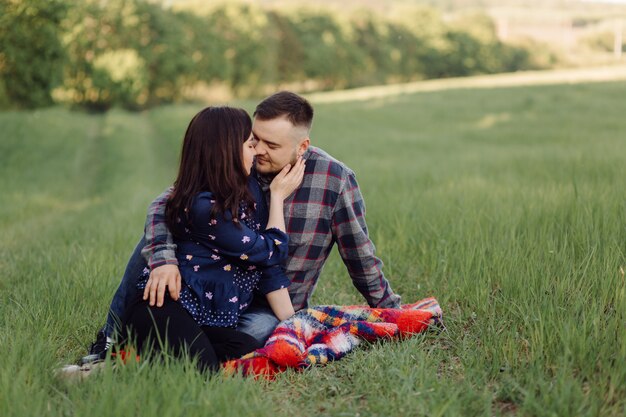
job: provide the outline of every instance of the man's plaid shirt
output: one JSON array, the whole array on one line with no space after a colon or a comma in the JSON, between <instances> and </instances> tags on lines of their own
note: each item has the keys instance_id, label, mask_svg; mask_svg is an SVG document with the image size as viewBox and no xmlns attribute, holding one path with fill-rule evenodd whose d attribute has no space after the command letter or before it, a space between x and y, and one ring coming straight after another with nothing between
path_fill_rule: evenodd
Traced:
<instances>
[{"instance_id":1,"label":"man's plaid shirt","mask_svg":"<svg viewBox=\"0 0 626 417\"><path fill-rule=\"evenodd\" d=\"M286 273L291 282L289 291L295 311L306 308L321 272L333 246L337 242L338 249L355 287L365 298L370 306L387 308L400 307L400 297L393 292L382 271L382 261L375 256L375 247L369 238L365 221L365 205L353 171L319 148L310 147L304 155L306 163L303 185L284 202L285 221L289 240L289 255L284 265ZM145 235L147 244L142 253L147 258L150 269L166 264L177 264L175 253L176 246L165 224L165 205L169 195L169 190L159 196L150 206L146 222ZM270 179L259 177L259 181L268 198Z\"/></svg>"}]
</instances>

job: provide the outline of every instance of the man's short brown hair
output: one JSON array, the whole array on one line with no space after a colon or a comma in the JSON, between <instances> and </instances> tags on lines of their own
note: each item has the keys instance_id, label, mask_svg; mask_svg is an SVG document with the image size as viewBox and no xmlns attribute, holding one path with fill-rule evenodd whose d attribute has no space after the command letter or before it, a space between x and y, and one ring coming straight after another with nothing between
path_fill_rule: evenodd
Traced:
<instances>
[{"instance_id":1,"label":"man's short brown hair","mask_svg":"<svg viewBox=\"0 0 626 417\"><path fill-rule=\"evenodd\" d=\"M280 91L266 98L258 104L253 115L260 120L271 120L276 118L285 116L294 126L303 126L310 130L314 113L313 108L306 99L290 91Z\"/></svg>"}]
</instances>

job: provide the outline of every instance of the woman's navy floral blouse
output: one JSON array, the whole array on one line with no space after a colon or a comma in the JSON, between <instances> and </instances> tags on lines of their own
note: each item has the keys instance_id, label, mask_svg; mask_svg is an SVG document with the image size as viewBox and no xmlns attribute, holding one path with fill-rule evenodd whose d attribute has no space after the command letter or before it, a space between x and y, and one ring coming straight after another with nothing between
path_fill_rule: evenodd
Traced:
<instances>
[{"instance_id":1,"label":"woman's navy floral blouse","mask_svg":"<svg viewBox=\"0 0 626 417\"><path fill-rule=\"evenodd\" d=\"M280 230L273 228L262 231L267 223L267 209L257 182L251 179L250 189L256 201L253 213L247 214L244 204L240 205L237 222L233 222L231 212L225 213L217 218L210 217L215 201L211 192L199 192L193 200L187 216L181 216L180 229L175 234L176 251L181 275L183 282L180 297L181 304L200 326L236 327L239 316L251 303L254 290L258 289L263 295L275 290L288 287L290 282L280 264L288 255L288 236ZM139 288L145 288L149 274L146 270L139 284Z\"/></svg>"}]
</instances>

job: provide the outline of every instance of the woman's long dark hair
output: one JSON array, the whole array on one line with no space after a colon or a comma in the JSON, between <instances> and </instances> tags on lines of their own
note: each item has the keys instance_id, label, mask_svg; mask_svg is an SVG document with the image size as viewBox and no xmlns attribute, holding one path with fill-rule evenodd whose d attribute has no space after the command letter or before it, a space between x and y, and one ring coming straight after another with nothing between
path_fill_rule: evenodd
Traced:
<instances>
[{"instance_id":1,"label":"woman's long dark hair","mask_svg":"<svg viewBox=\"0 0 626 417\"><path fill-rule=\"evenodd\" d=\"M225 107L207 107L194 116L186 131L182 148L178 175L174 185L174 190L166 206L166 222L171 232L175 233L180 226L179 221L189 207L194 196L199 192L208 191L213 193L215 201L212 216L229 212L237 223L239 206L242 201L247 203L248 210L253 204L253 199L248 188L248 175L243 164L243 143L250 137L252 124L250 117L244 109Z\"/></svg>"}]
</instances>

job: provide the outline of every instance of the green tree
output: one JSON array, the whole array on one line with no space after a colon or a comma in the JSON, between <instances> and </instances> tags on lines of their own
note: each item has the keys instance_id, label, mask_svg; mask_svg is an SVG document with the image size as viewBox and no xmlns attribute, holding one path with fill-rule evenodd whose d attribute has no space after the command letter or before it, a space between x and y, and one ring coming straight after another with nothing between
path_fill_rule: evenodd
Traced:
<instances>
[{"instance_id":1,"label":"green tree","mask_svg":"<svg viewBox=\"0 0 626 417\"><path fill-rule=\"evenodd\" d=\"M241 4L227 4L215 9L206 19L206 25L220 35L225 45L224 56L228 70L228 79L226 80L234 91L244 94L254 94L264 85L271 82L275 82L275 63L267 57L273 56L271 42L267 40L271 32L268 27L268 18L264 11L251 5Z\"/></svg>"},{"instance_id":2,"label":"green tree","mask_svg":"<svg viewBox=\"0 0 626 417\"><path fill-rule=\"evenodd\" d=\"M398 73L398 69L397 64L400 58L399 52L396 48L395 41L391 35L389 24L383 20L378 18L368 11L361 11L354 15L351 20L352 35L355 48L362 52L363 58L363 70L353 75L352 83L357 84L374 84L383 83Z\"/></svg>"},{"instance_id":3,"label":"green tree","mask_svg":"<svg viewBox=\"0 0 626 417\"><path fill-rule=\"evenodd\" d=\"M226 58L226 53L228 45L223 36L218 32L214 26L207 24L207 20L206 16L201 16L188 12L177 12L176 17L184 33L185 50L187 55L191 58L187 65L186 71L189 75L186 78L187 84L191 85L195 82L200 81L208 83L227 80L231 71L230 64Z\"/></svg>"},{"instance_id":4,"label":"green tree","mask_svg":"<svg viewBox=\"0 0 626 417\"><path fill-rule=\"evenodd\" d=\"M88 0L72 8L64 24L66 28L64 42L68 55L64 84L67 100L74 105L90 110L103 111L117 104L129 107L141 106L147 102L147 67L145 62L128 42L131 33L137 38L136 30L139 20L135 1L111 0L105 6L96 0Z\"/></svg>"},{"instance_id":5,"label":"green tree","mask_svg":"<svg viewBox=\"0 0 626 417\"><path fill-rule=\"evenodd\" d=\"M273 35L269 40L275 44L275 69L277 82L285 82L298 81L305 78L303 64L305 57L305 53L304 46L298 37L298 33L294 23L291 18L271 10L268 14L269 25L274 31Z\"/></svg>"},{"instance_id":6,"label":"green tree","mask_svg":"<svg viewBox=\"0 0 626 417\"><path fill-rule=\"evenodd\" d=\"M104 110L116 105L131 109L137 109L180 100L185 87L192 84L200 78L195 68L194 53L194 43L200 35L187 27L190 16L165 10L160 5L139 0L110 0L106 3L90 0L72 9L66 23L65 43L69 57L66 73L65 84L69 101L81 107L93 110Z\"/></svg>"},{"instance_id":7,"label":"green tree","mask_svg":"<svg viewBox=\"0 0 626 417\"><path fill-rule=\"evenodd\" d=\"M422 6L405 11L392 19L389 24L389 36L394 47L394 53L393 57L396 67L396 72L402 80L411 80L427 78L437 78L446 73L446 65L443 56L446 52L447 44L445 40L446 26L440 13L434 8Z\"/></svg>"},{"instance_id":8,"label":"green tree","mask_svg":"<svg viewBox=\"0 0 626 417\"><path fill-rule=\"evenodd\" d=\"M65 54L60 38L61 33L60 24L67 11L67 4L61 0L0 0L0 76L3 90L10 102L17 107L29 108L48 105L52 103L51 90L61 83Z\"/></svg>"},{"instance_id":9,"label":"green tree","mask_svg":"<svg viewBox=\"0 0 626 417\"><path fill-rule=\"evenodd\" d=\"M341 88L352 86L351 80L354 73L364 69L364 53L354 45L348 33L333 16L327 13L303 11L292 17L296 34L302 45L302 49L304 53L303 70L305 77L319 81L322 89Z\"/></svg>"},{"instance_id":10,"label":"green tree","mask_svg":"<svg viewBox=\"0 0 626 417\"><path fill-rule=\"evenodd\" d=\"M149 106L168 102L179 101L182 97L183 89L198 79L198 75L194 70L193 54L195 50L194 42L198 38L193 32L186 30L184 26L185 20L175 13L165 10L161 6L139 0L136 5L137 22L132 26L132 31L138 35L130 38L130 44L137 52L145 64L146 68L146 91L147 95L145 105Z\"/></svg>"}]
</instances>

